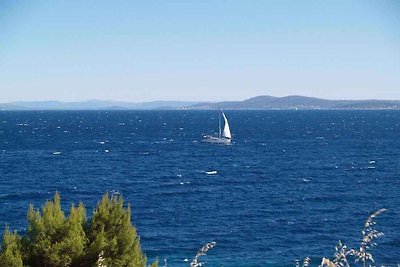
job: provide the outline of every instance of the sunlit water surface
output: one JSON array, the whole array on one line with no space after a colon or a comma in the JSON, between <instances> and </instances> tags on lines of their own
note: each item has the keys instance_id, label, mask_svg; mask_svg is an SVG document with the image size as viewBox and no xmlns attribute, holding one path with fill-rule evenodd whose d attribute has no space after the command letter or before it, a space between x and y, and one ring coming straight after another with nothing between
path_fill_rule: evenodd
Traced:
<instances>
[{"instance_id":1,"label":"sunlit water surface","mask_svg":"<svg viewBox=\"0 0 400 267\"><path fill-rule=\"evenodd\" d=\"M200 246L210 241L217 241L217 246L204 258L209 266L289 266L297 258L310 256L315 264L321 256L331 256L339 238L350 247L358 246L363 224L370 213L382 207L389 209L377 219L377 228L385 233L373 250L377 263L398 263L400 259L400 111L226 111L231 127L234 143L229 146L201 143L202 133L216 133L218 125L218 111L93 111L17 112L1 111L0 116L0 231L7 224L23 233L26 226L26 213L29 203L39 206L52 197L56 190L60 191L64 208L68 210L71 203L85 202L90 217L96 203L106 191L122 195L132 206L132 218L140 234L143 248L151 260L158 256L162 264L166 258L169 266L187 266ZM212 176L205 172L216 171Z\"/></svg>"}]
</instances>

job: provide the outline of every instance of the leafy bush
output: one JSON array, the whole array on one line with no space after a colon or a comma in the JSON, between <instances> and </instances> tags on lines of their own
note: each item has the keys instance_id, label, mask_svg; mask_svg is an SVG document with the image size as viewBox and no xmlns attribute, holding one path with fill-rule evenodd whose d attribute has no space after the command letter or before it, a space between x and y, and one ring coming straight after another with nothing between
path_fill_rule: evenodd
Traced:
<instances>
[{"instance_id":1,"label":"leafy bush","mask_svg":"<svg viewBox=\"0 0 400 267\"><path fill-rule=\"evenodd\" d=\"M61 210L60 195L56 192L52 201L46 202L40 210L30 205L28 212L28 223L27 234L22 237L15 232L11 234L7 226L4 233L0 256L0 267L20 267L24 266L37 267L65 267L102 266L125 267L145 267L147 259L140 246L140 240L130 219L130 207L125 207L122 196L110 196L106 193L97 206L92 217L88 222L86 218L86 210L82 202L78 206L72 205L68 216ZM151 267L156 267L158 263L153 263Z\"/></svg>"}]
</instances>

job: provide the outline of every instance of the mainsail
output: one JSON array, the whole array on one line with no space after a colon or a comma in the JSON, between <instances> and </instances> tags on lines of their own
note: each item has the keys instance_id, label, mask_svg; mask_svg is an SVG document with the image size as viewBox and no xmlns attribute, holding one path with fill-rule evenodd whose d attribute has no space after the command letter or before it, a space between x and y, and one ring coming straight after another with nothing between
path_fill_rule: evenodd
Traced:
<instances>
[{"instance_id":1,"label":"mainsail","mask_svg":"<svg viewBox=\"0 0 400 267\"><path fill-rule=\"evenodd\" d=\"M222 113L224 120L224 128L222 133L222 137L229 139L231 139L231 134L228 121L224 113L222 111Z\"/></svg>"},{"instance_id":2,"label":"mainsail","mask_svg":"<svg viewBox=\"0 0 400 267\"><path fill-rule=\"evenodd\" d=\"M219 130L218 137L217 137L210 135L204 135L203 141L205 142L219 144L224 144L226 145L231 143L231 134L228 121L225 114L224 114L222 110L221 111L219 117ZM222 128L222 124L221 117L223 117L224 121L223 130Z\"/></svg>"}]
</instances>

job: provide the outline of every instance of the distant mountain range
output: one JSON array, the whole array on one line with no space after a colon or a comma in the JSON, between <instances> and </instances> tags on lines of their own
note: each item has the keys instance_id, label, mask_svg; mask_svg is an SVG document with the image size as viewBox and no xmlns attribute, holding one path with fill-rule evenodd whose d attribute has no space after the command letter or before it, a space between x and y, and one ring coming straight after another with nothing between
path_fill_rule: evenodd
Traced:
<instances>
[{"instance_id":1,"label":"distant mountain range","mask_svg":"<svg viewBox=\"0 0 400 267\"><path fill-rule=\"evenodd\" d=\"M219 108L237 110L253 110L276 109L400 109L400 100L331 100L319 98L300 96L275 97L271 96L259 96L241 101L205 102L169 101L158 101L137 103L114 101L105 101L93 100L81 102L40 101L28 102L15 102L0 104L0 110L150 110L163 109L168 110L172 109L177 110L196 110L219 109Z\"/></svg>"},{"instance_id":2,"label":"distant mountain range","mask_svg":"<svg viewBox=\"0 0 400 267\"><path fill-rule=\"evenodd\" d=\"M241 101L227 101L216 103L199 103L189 107L192 109L217 109L220 107L224 109L242 110L245 109L316 109L400 109L400 100L331 100L319 98L300 96L272 97L274 96L259 96Z\"/></svg>"},{"instance_id":3,"label":"distant mountain range","mask_svg":"<svg viewBox=\"0 0 400 267\"><path fill-rule=\"evenodd\" d=\"M115 101L89 100L90 101L74 102L49 101L15 102L0 104L0 110L142 110L165 109L179 109L185 107L191 106L199 102L171 101L157 101L138 103Z\"/></svg>"}]
</instances>

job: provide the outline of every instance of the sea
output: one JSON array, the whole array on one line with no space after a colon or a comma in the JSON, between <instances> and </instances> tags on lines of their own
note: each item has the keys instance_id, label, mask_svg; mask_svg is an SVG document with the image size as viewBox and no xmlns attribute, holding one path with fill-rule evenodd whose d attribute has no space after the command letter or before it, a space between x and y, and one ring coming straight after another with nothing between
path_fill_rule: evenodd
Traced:
<instances>
[{"instance_id":1,"label":"sea","mask_svg":"<svg viewBox=\"0 0 400 267\"><path fill-rule=\"evenodd\" d=\"M71 203L84 202L90 218L94 208L104 193L121 194L132 209L132 220L141 238L142 247L150 261L158 258L161 266L183 267L189 265L199 248L209 242L216 241L216 247L200 258L206 266L228 266L239 267L262 266L295 266L295 260L310 257L312 266L317 266L323 257L332 257L339 239L349 248L359 248L365 221L371 213L382 208L388 209L376 218L375 228L385 234L376 240L377 246L370 249L378 266L400 263L400 110L354 110L328 111L316 110L226 111L233 136L232 145L219 145L201 142L203 134L218 134L219 111L0 111L0 231L7 225L22 234L26 231L28 205L32 204L38 208L58 191L65 211L69 210Z\"/></svg>"}]
</instances>

